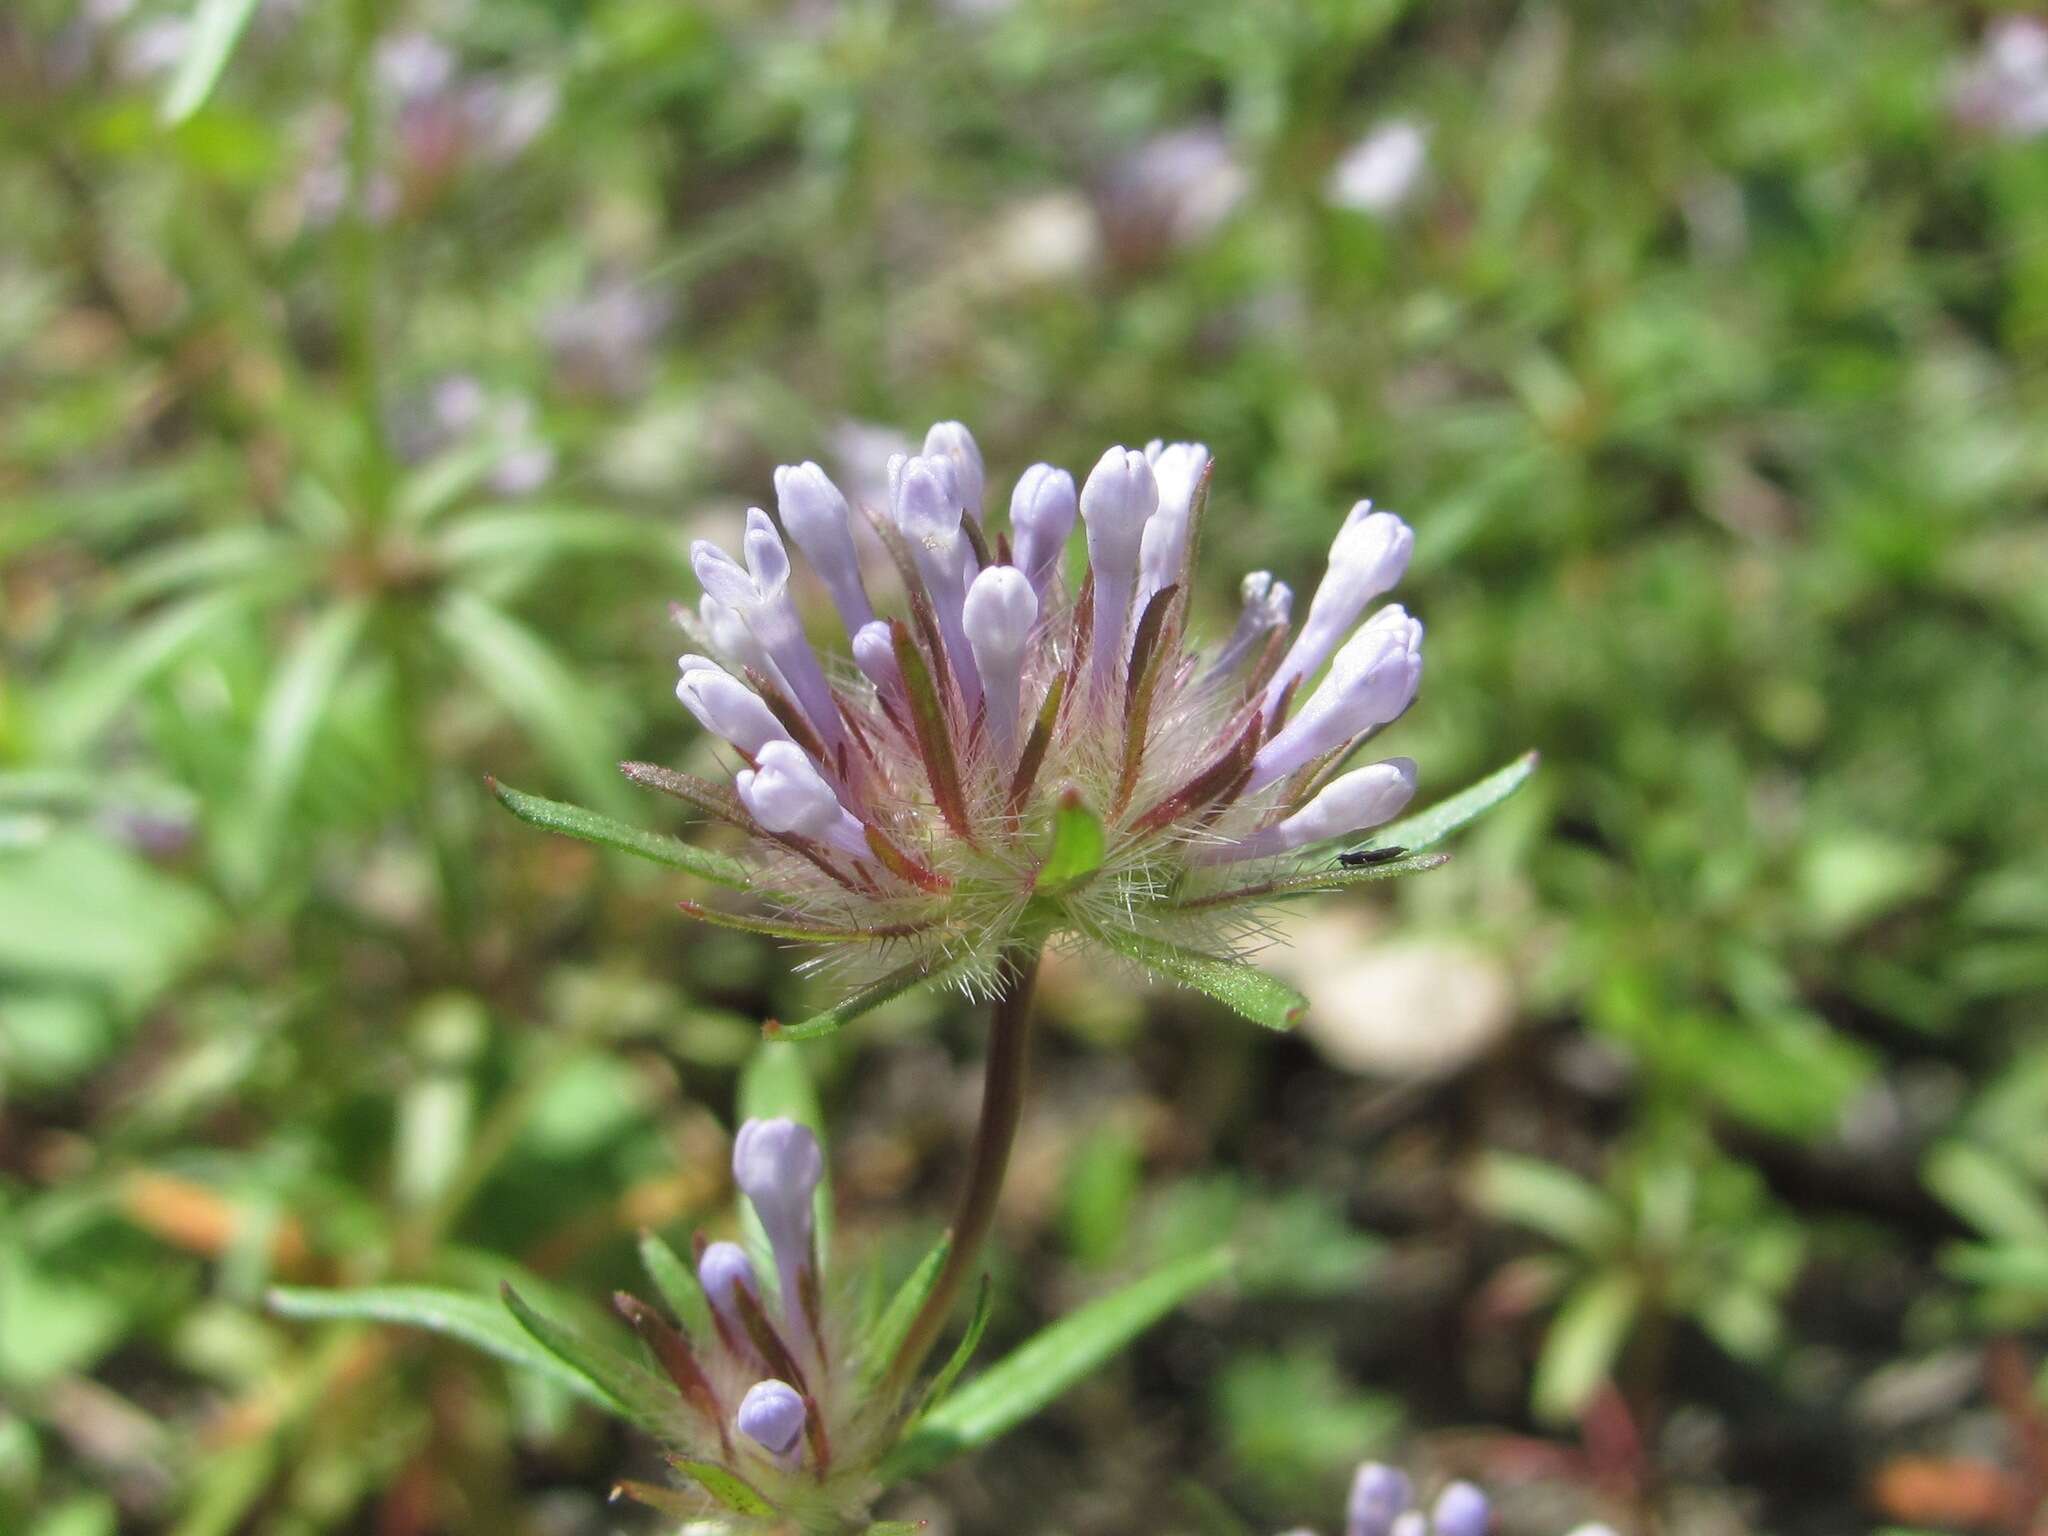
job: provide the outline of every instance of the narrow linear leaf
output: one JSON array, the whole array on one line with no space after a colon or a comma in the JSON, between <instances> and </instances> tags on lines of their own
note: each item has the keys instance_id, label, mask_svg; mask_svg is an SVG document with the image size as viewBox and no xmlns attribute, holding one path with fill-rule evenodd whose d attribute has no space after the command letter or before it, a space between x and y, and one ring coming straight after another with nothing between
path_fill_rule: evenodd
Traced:
<instances>
[{"instance_id":1,"label":"narrow linear leaf","mask_svg":"<svg viewBox=\"0 0 2048 1536\"><path fill-rule=\"evenodd\" d=\"M965 1333L946 1363L933 1379L924 1396L925 1412L943 1402L962 1371L972 1358L984 1335L993 1309L993 1288L988 1276L984 1274L981 1279L974 1310Z\"/></svg>"},{"instance_id":2,"label":"narrow linear leaf","mask_svg":"<svg viewBox=\"0 0 2048 1536\"><path fill-rule=\"evenodd\" d=\"M1609 1377L1636 1314L1640 1293L1635 1275L1625 1271L1612 1271L1589 1278L1568 1295L1547 1332L1532 1388L1532 1407L1537 1417L1550 1424L1564 1424L1576 1419L1602 1381Z\"/></svg>"},{"instance_id":3,"label":"narrow linear leaf","mask_svg":"<svg viewBox=\"0 0 2048 1536\"><path fill-rule=\"evenodd\" d=\"M678 1255L670 1245L653 1232L643 1232L639 1240L638 1251L642 1267L659 1294L688 1337L700 1345L714 1337L714 1326L708 1301L692 1267Z\"/></svg>"},{"instance_id":4,"label":"narrow linear leaf","mask_svg":"<svg viewBox=\"0 0 2048 1536\"><path fill-rule=\"evenodd\" d=\"M124 611L191 587L248 576L301 558L299 547L266 528L238 526L180 541L166 550L128 562L104 598L107 610Z\"/></svg>"},{"instance_id":5,"label":"narrow linear leaf","mask_svg":"<svg viewBox=\"0 0 2048 1536\"><path fill-rule=\"evenodd\" d=\"M263 595L257 587L240 585L201 591L155 614L125 633L117 646L71 673L59 677L51 690L45 739L53 757L62 758L89 744L154 677L177 662L217 628L247 612Z\"/></svg>"},{"instance_id":6,"label":"narrow linear leaf","mask_svg":"<svg viewBox=\"0 0 2048 1536\"><path fill-rule=\"evenodd\" d=\"M1375 830L1371 843L1383 846L1400 846L1414 853L1428 849L1511 796L1532 776L1539 762L1539 754L1531 750L1494 773L1423 812Z\"/></svg>"},{"instance_id":7,"label":"narrow linear leaf","mask_svg":"<svg viewBox=\"0 0 2048 1536\"><path fill-rule=\"evenodd\" d=\"M358 643L370 611L367 601L356 599L339 603L319 616L301 635L272 679L258 722L251 771L254 811L260 825L269 831L288 808L303 778L317 731Z\"/></svg>"},{"instance_id":8,"label":"narrow linear leaf","mask_svg":"<svg viewBox=\"0 0 2048 1536\"><path fill-rule=\"evenodd\" d=\"M1192 898L1176 905L1179 911L1211 911L1289 901L1441 867L1449 861L1449 854L1435 854L1391 860L1380 864L1351 867L1332 864L1329 868L1275 879Z\"/></svg>"},{"instance_id":9,"label":"narrow linear leaf","mask_svg":"<svg viewBox=\"0 0 2048 1536\"><path fill-rule=\"evenodd\" d=\"M2048 1298L2048 1244L2036 1246L1967 1244L1953 1244L1943 1250L1940 1259L1942 1270L1955 1278L1977 1286L2016 1291Z\"/></svg>"},{"instance_id":10,"label":"narrow linear leaf","mask_svg":"<svg viewBox=\"0 0 2048 1536\"><path fill-rule=\"evenodd\" d=\"M723 1507L736 1513L757 1518L773 1517L777 1512L776 1507L755 1488L737 1475L716 1464L671 1458L670 1465L690 1478Z\"/></svg>"},{"instance_id":11,"label":"narrow linear leaf","mask_svg":"<svg viewBox=\"0 0 2048 1536\"><path fill-rule=\"evenodd\" d=\"M763 1026L764 1039L781 1041L796 1041L816 1039L835 1033L853 1019L925 983L941 981L958 963L942 961L934 965L920 958L911 961L862 987L829 1008L796 1025L785 1025L772 1021Z\"/></svg>"},{"instance_id":12,"label":"narrow linear leaf","mask_svg":"<svg viewBox=\"0 0 2048 1536\"><path fill-rule=\"evenodd\" d=\"M488 778L486 782L493 795L518 819L545 830L622 852L689 873L717 884L741 890L750 882L745 866L726 856L695 847L675 837L636 828L585 808L521 792Z\"/></svg>"},{"instance_id":13,"label":"narrow linear leaf","mask_svg":"<svg viewBox=\"0 0 2048 1536\"><path fill-rule=\"evenodd\" d=\"M256 9L259 0L197 0L184 51L161 104L160 115L166 126L176 126L195 114L209 99Z\"/></svg>"},{"instance_id":14,"label":"narrow linear leaf","mask_svg":"<svg viewBox=\"0 0 2048 1536\"><path fill-rule=\"evenodd\" d=\"M1040 892L1056 892L1081 883L1098 871L1106 854L1107 840L1103 824L1076 788L1063 791L1054 814L1052 844L1045 861L1035 877L1034 889Z\"/></svg>"},{"instance_id":15,"label":"narrow linear leaf","mask_svg":"<svg viewBox=\"0 0 2048 1536\"><path fill-rule=\"evenodd\" d=\"M734 931L797 942L821 944L867 942L907 936L925 931L934 925L917 923L888 924L869 927L831 927L797 920L733 913L707 907L686 899L676 904L692 918Z\"/></svg>"},{"instance_id":16,"label":"narrow linear leaf","mask_svg":"<svg viewBox=\"0 0 2048 1536\"><path fill-rule=\"evenodd\" d=\"M522 509L479 509L447 523L433 542L444 560L452 564L522 558L550 560L569 555L645 556L662 552L668 544L660 529L646 520L592 508L557 506L539 506Z\"/></svg>"},{"instance_id":17,"label":"narrow linear leaf","mask_svg":"<svg viewBox=\"0 0 2048 1536\"><path fill-rule=\"evenodd\" d=\"M505 1308L531 1338L570 1369L583 1375L616 1405L615 1411L652 1432L660 1433L673 1418L677 1400L675 1393L642 1367L610 1347L587 1338L578 1331L533 1309L508 1283L500 1291Z\"/></svg>"},{"instance_id":18,"label":"narrow linear leaf","mask_svg":"<svg viewBox=\"0 0 2048 1536\"><path fill-rule=\"evenodd\" d=\"M985 1445L1047 1405L1192 1296L1228 1277L1235 1262L1230 1250L1219 1248L1170 1265L1126 1288L1089 1304L1049 1327L965 1385L930 1412L884 1462L881 1475L886 1483L926 1472L961 1453Z\"/></svg>"},{"instance_id":19,"label":"narrow linear leaf","mask_svg":"<svg viewBox=\"0 0 2048 1536\"><path fill-rule=\"evenodd\" d=\"M1147 745L1152 705L1163 667L1178 647L1167 632L1179 588L1171 584L1154 593L1148 601L1134 634L1126 692L1121 770L1112 806L1112 814L1121 817L1134 793Z\"/></svg>"},{"instance_id":20,"label":"narrow linear leaf","mask_svg":"<svg viewBox=\"0 0 2048 1536\"><path fill-rule=\"evenodd\" d=\"M1263 1027L1280 1031L1291 1030L1307 1012L1307 999L1288 984L1248 964L1224 957L1207 954L1123 930L1106 928L1094 931L1103 943L1157 973L1206 994Z\"/></svg>"},{"instance_id":21,"label":"narrow linear leaf","mask_svg":"<svg viewBox=\"0 0 2048 1536\"><path fill-rule=\"evenodd\" d=\"M943 1236L905 1280L861 1343L861 1379L864 1390L871 1390L887 1371L937 1280L950 1251L950 1239Z\"/></svg>"},{"instance_id":22,"label":"narrow linear leaf","mask_svg":"<svg viewBox=\"0 0 2048 1536\"><path fill-rule=\"evenodd\" d=\"M1961 1217L1986 1237L2008 1242L2048 1247L2048 1203L2011 1164L1981 1147L1965 1141L1950 1141L1935 1148L1926 1159L1923 1177L1930 1188Z\"/></svg>"},{"instance_id":23,"label":"narrow linear leaf","mask_svg":"<svg viewBox=\"0 0 2048 1536\"><path fill-rule=\"evenodd\" d=\"M506 1312L495 1297L422 1286L389 1286L344 1290L276 1287L267 1293L267 1308L278 1316L305 1321L357 1321L415 1328L460 1340L504 1362L533 1371L567 1391L615 1416L631 1417L627 1410L598 1384L537 1343Z\"/></svg>"},{"instance_id":24,"label":"narrow linear leaf","mask_svg":"<svg viewBox=\"0 0 2048 1536\"><path fill-rule=\"evenodd\" d=\"M731 789L696 776L649 763L630 761L618 764L619 772L631 783L656 790L682 801L709 816L729 823L751 833L758 831Z\"/></svg>"},{"instance_id":25,"label":"narrow linear leaf","mask_svg":"<svg viewBox=\"0 0 2048 1536\"><path fill-rule=\"evenodd\" d=\"M1624 1235L1621 1215L1604 1191L1566 1169L1541 1160L1491 1152L1480 1159L1468 1184L1471 1199L1488 1214L1535 1230L1568 1247L1595 1254L1610 1248Z\"/></svg>"}]
</instances>

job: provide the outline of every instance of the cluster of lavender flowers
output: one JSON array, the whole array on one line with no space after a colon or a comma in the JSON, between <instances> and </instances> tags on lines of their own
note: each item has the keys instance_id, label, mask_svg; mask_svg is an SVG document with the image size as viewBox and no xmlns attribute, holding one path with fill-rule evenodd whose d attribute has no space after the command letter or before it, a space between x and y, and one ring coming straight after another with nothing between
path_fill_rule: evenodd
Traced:
<instances>
[{"instance_id":1,"label":"cluster of lavender flowers","mask_svg":"<svg viewBox=\"0 0 2048 1536\"><path fill-rule=\"evenodd\" d=\"M1406 1473L1381 1463L1367 1462L1357 1469L1347 1501L1344 1536L1487 1536L1492 1520L1491 1503L1484 1493L1469 1482L1455 1481L1444 1487L1426 1512L1416 1503L1414 1485ZM1605 1525L1589 1524L1577 1527L1569 1536L1615 1536ZM1312 1532L1300 1529L1285 1536L1315 1536Z\"/></svg>"},{"instance_id":2,"label":"cluster of lavender flowers","mask_svg":"<svg viewBox=\"0 0 2048 1536\"><path fill-rule=\"evenodd\" d=\"M984 460L966 427L949 421L932 427L919 454L889 459L886 506L855 508L814 462L776 471L779 524L759 507L749 512L740 559L703 540L691 552L704 597L678 616L699 647L681 658L680 702L741 759L729 788L639 764L628 775L680 795L746 834L756 889L781 911L771 932L839 947L909 949L912 968L980 993L998 991L1002 958L1064 936L1145 959L1148 944L1226 951L1261 931L1255 909L1312 881L1286 860L1389 821L1414 793L1415 764L1401 757L1350 768L1352 755L1413 702L1420 681L1422 625L1396 604L1365 614L1405 573L1413 537L1401 518L1360 501L1342 524L1300 630L1290 635L1291 589L1264 570L1245 577L1238 623L1221 644L1199 649L1186 640L1189 583L1211 468L1207 449L1192 442L1108 449L1079 487L1065 469L1037 463L1016 481L1005 531L986 520ZM789 542L819 576L845 628L849 660L821 661L799 619ZM869 537L885 549L905 592L902 616L879 616L858 548ZM1100 835L1082 862L1049 858L1049 832L1063 814L1086 814ZM1068 582L1066 549L1078 523L1088 555L1078 583Z\"/></svg>"},{"instance_id":3,"label":"cluster of lavender flowers","mask_svg":"<svg viewBox=\"0 0 2048 1536\"><path fill-rule=\"evenodd\" d=\"M746 1121L734 1143L733 1176L764 1231L773 1274L759 1274L745 1247L732 1241L700 1242L695 1269L707 1307L697 1331L670 1322L645 1303L622 1293L616 1303L669 1377L681 1402L666 1420L676 1465L701 1486L694 1493L623 1483L621 1493L678 1516L695 1517L714 1507L756 1509L794 1529L841 1529L873 1500L874 1465L900 1426L879 1397L859 1386L859 1361L848 1358L852 1341L824 1297L813 1205L824 1171L821 1147L810 1129L790 1119Z\"/></svg>"}]
</instances>

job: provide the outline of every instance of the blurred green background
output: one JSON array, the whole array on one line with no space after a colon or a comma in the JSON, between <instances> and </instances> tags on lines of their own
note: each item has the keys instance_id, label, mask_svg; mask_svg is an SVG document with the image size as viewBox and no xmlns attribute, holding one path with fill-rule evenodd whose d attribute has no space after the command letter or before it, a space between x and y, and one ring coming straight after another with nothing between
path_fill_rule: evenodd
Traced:
<instances>
[{"instance_id":1,"label":"blurred green background","mask_svg":"<svg viewBox=\"0 0 2048 1536\"><path fill-rule=\"evenodd\" d=\"M627 1275L642 1226L680 1236L725 1207L723 1127L756 1024L819 996L785 951L683 922L672 877L540 837L495 810L482 774L670 827L609 765L706 756L670 693L689 537L730 532L781 462L817 456L854 487L936 417L973 425L999 491L1036 458L1084 469L1108 442L1198 437L1218 460L1203 567L1213 624L1253 565L1308 589L1342 511L1367 494L1417 527L1407 601L1430 631L1423 701L1397 731L1432 799L1534 745L1544 769L1442 872L1297 923L1284 955L1319 1006L1302 1040L1257 1039L1197 999L1054 967L1037 1089L995 1251L1005 1338L1173 1251L1236 1232L1258 1258L1235 1295L1202 1303L1004 1445L899 1502L938 1536L1329 1530L1350 1465L1368 1452L1488 1482L1509 1536L1602 1516L1626 1532L2029 1530L2043 1502L2048 1244L2048 137L2048 31L2016 15L1934 0L1611 3L497 0L13 0L0 16L0 1530L47 1535L644 1531L603 1495L652 1452L547 1388L442 1342L267 1318L265 1284L504 1277L586 1310ZM977 1018L932 998L817 1047L851 1249L910 1256L939 1228L975 1106Z\"/></svg>"}]
</instances>

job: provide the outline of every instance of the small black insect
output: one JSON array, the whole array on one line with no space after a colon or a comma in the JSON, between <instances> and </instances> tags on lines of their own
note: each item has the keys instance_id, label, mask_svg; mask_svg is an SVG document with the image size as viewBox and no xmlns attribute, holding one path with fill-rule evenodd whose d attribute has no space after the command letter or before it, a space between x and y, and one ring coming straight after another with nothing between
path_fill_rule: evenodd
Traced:
<instances>
[{"instance_id":1,"label":"small black insect","mask_svg":"<svg viewBox=\"0 0 2048 1536\"><path fill-rule=\"evenodd\" d=\"M1338 863L1345 867L1356 868L1386 863L1403 856L1408 851L1399 845L1346 852L1338 856Z\"/></svg>"}]
</instances>

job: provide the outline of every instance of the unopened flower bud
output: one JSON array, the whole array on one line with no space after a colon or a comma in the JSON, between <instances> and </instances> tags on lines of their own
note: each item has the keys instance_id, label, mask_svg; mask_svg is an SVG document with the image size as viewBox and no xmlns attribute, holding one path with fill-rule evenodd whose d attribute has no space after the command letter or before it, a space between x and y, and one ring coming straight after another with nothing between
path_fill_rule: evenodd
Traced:
<instances>
[{"instance_id":1,"label":"unopened flower bud","mask_svg":"<svg viewBox=\"0 0 2048 1536\"><path fill-rule=\"evenodd\" d=\"M1408 1510L1413 1494L1412 1484L1406 1475L1397 1469L1380 1463L1366 1462L1357 1469L1348 1498L1345 1536L1390 1536L1398 1519Z\"/></svg>"},{"instance_id":2,"label":"unopened flower bud","mask_svg":"<svg viewBox=\"0 0 2048 1536\"><path fill-rule=\"evenodd\" d=\"M773 475L779 512L784 526L824 582L850 635L875 617L861 577L857 550L852 536L848 503L838 488L814 461L778 468Z\"/></svg>"},{"instance_id":3,"label":"unopened flower bud","mask_svg":"<svg viewBox=\"0 0 2048 1536\"><path fill-rule=\"evenodd\" d=\"M1444 1488L1433 1506L1431 1520L1434 1536L1485 1536L1490 1523L1491 1511L1489 1501L1481 1491L1469 1482L1457 1481Z\"/></svg>"},{"instance_id":4,"label":"unopened flower bud","mask_svg":"<svg viewBox=\"0 0 2048 1536\"><path fill-rule=\"evenodd\" d=\"M860 824L840 803L835 792L794 741L768 741L756 755L756 768L738 772L733 783L743 805L761 826L772 833L791 834L823 842L855 857L867 857L870 851Z\"/></svg>"},{"instance_id":5,"label":"unopened flower bud","mask_svg":"<svg viewBox=\"0 0 2048 1536\"><path fill-rule=\"evenodd\" d=\"M1290 774L1324 754L1344 746L1361 733L1396 719L1412 702L1420 679L1422 626L1397 605L1389 605L1358 631L1337 655L1330 672L1304 706L1256 755L1247 789L1254 792Z\"/></svg>"},{"instance_id":6,"label":"unopened flower bud","mask_svg":"<svg viewBox=\"0 0 2048 1536\"><path fill-rule=\"evenodd\" d=\"M736 608L717 599L707 591L699 598L698 615L705 637L717 652L743 668L751 669L780 683L781 675Z\"/></svg>"},{"instance_id":7,"label":"unopened flower bud","mask_svg":"<svg viewBox=\"0 0 2048 1536\"><path fill-rule=\"evenodd\" d=\"M982 520L982 503L985 481L984 461L977 444L968 428L958 421L943 421L933 425L928 431L923 444L923 455L927 457L944 456L953 463L955 474L955 488L961 507L978 525Z\"/></svg>"},{"instance_id":8,"label":"unopened flower bud","mask_svg":"<svg viewBox=\"0 0 2048 1536\"><path fill-rule=\"evenodd\" d=\"M1198 443L1165 444L1155 439L1145 450L1157 483L1158 508L1145 526L1141 541L1139 582L1134 606L1139 615L1156 592L1181 581L1188 550L1194 498L1210 459L1207 447Z\"/></svg>"},{"instance_id":9,"label":"unopened flower bud","mask_svg":"<svg viewBox=\"0 0 2048 1536\"><path fill-rule=\"evenodd\" d=\"M709 540L694 541L691 553L692 566L707 595L737 612L790 689L811 724L829 746L838 747L846 738L831 690L805 636L787 585L790 563L780 535L765 512L756 507L749 511L743 547L748 564L743 568Z\"/></svg>"},{"instance_id":10,"label":"unopened flower bud","mask_svg":"<svg viewBox=\"0 0 2048 1536\"><path fill-rule=\"evenodd\" d=\"M698 1279L709 1303L719 1318L722 1328L736 1340L747 1336L734 1293L740 1288L758 1300L759 1290L751 1261L741 1246L728 1240L707 1245L698 1260Z\"/></svg>"},{"instance_id":11,"label":"unopened flower bud","mask_svg":"<svg viewBox=\"0 0 2048 1536\"><path fill-rule=\"evenodd\" d=\"M983 684L986 714L999 764L1007 767L1015 751L1020 703L1022 666L1027 644L1038 616L1039 602L1027 577L1014 566L993 566L979 574L967 594L963 608L963 626Z\"/></svg>"},{"instance_id":12,"label":"unopened flower bud","mask_svg":"<svg viewBox=\"0 0 2048 1536\"><path fill-rule=\"evenodd\" d=\"M1204 849L1198 855L1204 863L1272 856L1369 829L1394 818L1412 798L1416 784L1416 767L1412 759L1396 758L1353 770L1330 782L1299 810L1236 844Z\"/></svg>"},{"instance_id":13,"label":"unopened flower bud","mask_svg":"<svg viewBox=\"0 0 2048 1536\"><path fill-rule=\"evenodd\" d=\"M758 695L704 657L686 654L678 660L682 673L676 689L678 699L706 730L726 741L751 759L770 741L789 740L789 734Z\"/></svg>"},{"instance_id":14,"label":"unopened flower bud","mask_svg":"<svg viewBox=\"0 0 2048 1536\"><path fill-rule=\"evenodd\" d=\"M1285 628L1291 615L1292 590L1286 583L1275 580L1270 572L1261 570L1248 573L1240 583L1241 611L1233 631L1219 651L1210 668L1211 676L1230 672L1244 660L1248 652L1273 630Z\"/></svg>"},{"instance_id":15,"label":"unopened flower bud","mask_svg":"<svg viewBox=\"0 0 2048 1536\"><path fill-rule=\"evenodd\" d=\"M1113 447L1104 454L1087 478L1079 497L1079 512L1086 525L1089 558L1094 577L1093 672L1099 686L1108 682L1122 657L1145 526L1158 506L1158 486L1150 464L1142 452Z\"/></svg>"},{"instance_id":16,"label":"unopened flower bud","mask_svg":"<svg viewBox=\"0 0 2048 1536\"><path fill-rule=\"evenodd\" d=\"M1012 497L1010 512L1015 561L1040 596L1057 567L1077 517L1077 497L1073 478L1067 471L1042 463L1031 466L1019 480Z\"/></svg>"},{"instance_id":17,"label":"unopened flower bud","mask_svg":"<svg viewBox=\"0 0 2048 1536\"><path fill-rule=\"evenodd\" d=\"M895 688L900 679L894 652L893 633L887 621L875 620L861 627L852 637L851 649L855 662L861 671L877 688L886 694Z\"/></svg>"},{"instance_id":18,"label":"unopened flower bud","mask_svg":"<svg viewBox=\"0 0 2048 1536\"><path fill-rule=\"evenodd\" d=\"M895 479L894 520L908 542L934 608L954 675L970 710L980 701L980 682L961 622L970 552L961 530L963 508L957 489L957 472L951 459L940 455L911 457L898 466Z\"/></svg>"},{"instance_id":19,"label":"unopened flower bud","mask_svg":"<svg viewBox=\"0 0 2048 1536\"><path fill-rule=\"evenodd\" d=\"M803 1303L804 1278L811 1265L814 1195L823 1177L823 1156L816 1135L806 1126L789 1118L748 1119L734 1140L733 1177L759 1217L775 1257L785 1322L799 1341L813 1337Z\"/></svg>"},{"instance_id":20,"label":"unopened flower bud","mask_svg":"<svg viewBox=\"0 0 2048 1536\"><path fill-rule=\"evenodd\" d=\"M806 1410L802 1397L793 1387L779 1380L770 1379L754 1384L745 1395L735 1416L735 1426L740 1434L753 1441L779 1459L790 1457L797 1451L805 1431Z\"/></svg>"},{"instance_id":21,"label":"unopened flower bud","mask_svg":"<svg viewBox=\"0 0 2048 1536\"><path fill-rule=\"evenodd\" d=\"M1370 501L1358 501L1334 540L1324 578L1318 586L1298 637L1267 686L1266 707L1269 718L1289 684L1311 676L1358 620L1371 600L1394 588L1406 571L1413 549L1413 532L1393 513L1373 511Z\"/></svg>"}]
</instances>

